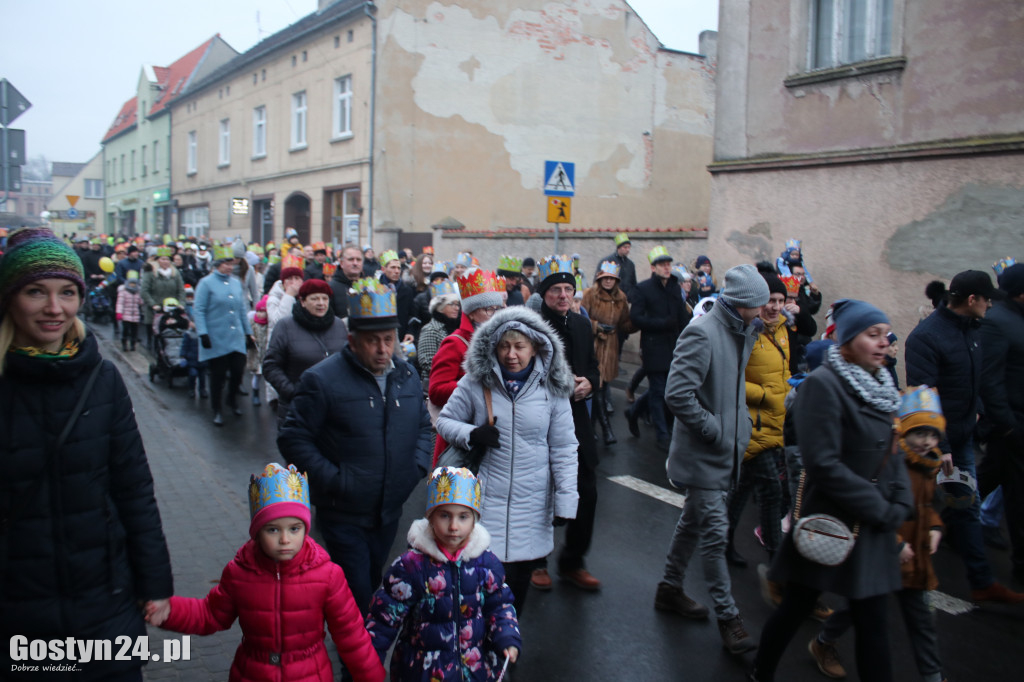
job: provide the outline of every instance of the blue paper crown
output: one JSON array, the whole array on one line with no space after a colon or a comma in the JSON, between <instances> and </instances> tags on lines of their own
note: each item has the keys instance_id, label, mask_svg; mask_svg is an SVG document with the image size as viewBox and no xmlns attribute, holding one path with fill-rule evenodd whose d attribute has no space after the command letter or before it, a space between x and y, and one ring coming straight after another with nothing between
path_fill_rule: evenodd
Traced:
<instances>
[{"instance_id":1,"label":"blue paper crown","mask_svg":"<svg viewBox=\"0 0 1024 682\"><path fill-rule=\"evenodd\" d=\"M614 261L602 261L599 266L598 278L604 275L609 275L616 278L620 278L620 265Z\"/></svg>"},{"instance_id":2,"label":"blue paper crown","mask_svg":"<svg viewBox=\"0 0 1024 682\"><path fill-rule=\"evenodd\" d=\"M457 254L454 265L463 265L467 267L472 267L472 255L466 252L461 252Z\"/></svg>"},{"instance_id":3,"label":"blue paper crown","mask_svg":"<svg viewBox=\"0 0 1024 682\"><path fill-rule=\"evenodd\" d=\"M936 389L928 386L919 386L912 390L909 390L901 396L898 417L903 418L911 414L925 412L943 415L939 396Z\"/></svg>"},{"instance_id":4,"label":"blue paper crown","mask_svg":"<svg viewBox=\"0 0 1024 682\"><path fill-rule=\"evenodd\" d=\"M442 274L447 277L449 275L451 268L451 263L446 261L435 261L430 272L430 277L433 277L438 274Z\"/></svg>"},{"instance_id":5,"label":"blue paper crown","mask_svg":"<svg viewBox=\"0 0 1024 682\"><path fill-rule=\"evenodd\" d=\"M445 504L456 504L468 507L481 514L481 488L477 479L468 468L438 467L432 472L427 489L427 505L426 510L428 515L434 507Z\"/></svg>"},{"instance_id":6,"label":"blue paper crown","mask_svg":"<svg viewBox=\"0 0 1024 682\"><path fill-rule=\"evenodd\" d=\"M267 465L259 475L253 474L250 479L249 492L250 516L254 517L259 511L273 504L283 502L297 502L309 507L310 503L307 475L299 472L293 463L286 469L275 462Z\"/></svg>"},{"instance_id":7,"label":"blue paper crown","mask_svg":"<svg viewBox=\"0 0 1024 682\"><path fill-rule=\"evenodd\" d=\"M684 281L692 280L692 275L689 274L686 269L682 264L676 264L672 266L672 271L676 276L679 279L680 283Z\"/></svg>"},{"instance_id":8,"label":"blue paper crown","mask_svg":"<svg viewBox=\"0 0 1024 682\"><path fill-rule=\"evenodd\" d=\"M397 315L396 298L394 291L374 278L365 278L355 281L348 293L349 304L348 308L350 317L360 319L393 317Z\"/></svg>"},{"instance_id":9,"label":"blue paper crown","mask_svg":"<svg viewBox=\"0 0 1024 682\"><path fill-rule=\"evenodd\" d=\"M996 261L993 265L993 269L998 278L1009 267L1016 264L1015 258L1007 257Z\"/></svg>"},{"instance_id":10,"label":"blue paper crown","mask_svg":"<svg viewBox=\"0 0 1024 682\"><path fill-rule=\"evenodd\" d=\"M799 250L803 251L801 247L802 243L801 240L795 239L790 239L785 242L785 247L786 251Z\"/></svg>"},{"instance_id":11,"label":"blue paper crown","mask_svg":"<svg viewBox=\"0 0 1024 682\"><path fill-rule=\"evenodd\" d=\"M538 265L539 275L542 280L554 273L568 273L571 275L574 273L573 262L569 256L562 255L550 256L542 259Z\"/></svg>"},{"instance_id":12,"label":"blue paper crown","mask_svg":"<svg viewBox=\"0 0 1024 682\"><path fill-rule=\"evenodd\" d=\"M430 285L431 298L444 295L451 294L457 297L459 296L459 292L454 282L449 279L444 279Z\"/></svg>"}]
</instances>

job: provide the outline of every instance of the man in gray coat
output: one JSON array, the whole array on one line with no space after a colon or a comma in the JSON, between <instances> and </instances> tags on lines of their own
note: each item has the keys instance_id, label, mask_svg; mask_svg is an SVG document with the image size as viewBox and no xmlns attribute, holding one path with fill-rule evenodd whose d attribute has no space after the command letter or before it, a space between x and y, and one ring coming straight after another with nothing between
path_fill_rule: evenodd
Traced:
<instances>
[{"instance_id":1,"label":"man in gray coat","mask_svg":"<svg viewBox=\"0 0 1024 682\"><path fill-rule=\"evenodd\" d=\"M658 586L654 608L674 612L692 619L707 619L708 608L693 601L683 591L684 572L698 544L723 643L733 655L756 649L756 643L746 632L731 593L731 584L725 558L728 531L727 494L736 482L751 433L751 425L745 401L745 368L759 329L755 322L770 296L768 285L753 265L741 265L726 271L723 290L711 311L689 323L676 343L666 385L665 402L676 418L667 463L668 479L673 486L686 489L686 502L674 533L662 581Z\"/></svg>"}]
</instances>

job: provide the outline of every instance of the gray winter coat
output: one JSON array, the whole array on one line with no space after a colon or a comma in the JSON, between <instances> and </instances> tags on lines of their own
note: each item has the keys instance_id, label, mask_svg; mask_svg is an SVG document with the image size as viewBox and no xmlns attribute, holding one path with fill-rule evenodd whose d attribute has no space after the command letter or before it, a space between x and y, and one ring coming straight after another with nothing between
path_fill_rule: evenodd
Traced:
<instances>
[{"instance_id":1,"label":"gray winter coat","mask_svg":"<svg viewBox=\"0 0 1024 682\"><path fill-rule=\"evenodd\" d=\"M752 325L745 328L742 320L728 312L724 306L716 304L709 313L695 319L686 326L676 344L665 390L666 403L676 419L667 463L668 478L680 486L714 490L728 490L737 480L742 458L750 439L752 426L746 404L745 370L758 330Z\"/></svg>"},{"instance_id":2,"label":"gray winter coat","mask_svg":"<svg viewBox=\"0 0 1024 682\"><path fill-rule=\"evenodd\" d=\"M337 318L327 330L316 333L305 328L293 317L285 317L275 326L263 363L263 375L279 394L279 418L282 422L290 403L299 387L299 381L303 372L329 356L341 351L348 344L348 331L343 321ZM334 314L330 309L327 314Z\"/></svg>"},{"instance_id":3,"label":"gray winter coat","mask_svg":"<svg viewBox=\"0 0 1024 682\"><path fill-rule=\"evenodd\" d=\"M500 436L500 448L487 450L478 473L482 491L482 521L492 535L491 549L503 562L532 560L546 556L554 549L552 518L575 518L577 506L577 442L574 431L570 400L574 384L573 375L565 359L562 344L553 329L529 308L518 306L501 310L475 332L464 362L466 372L437 419L437 431L446 442L469 448L469 433L488 419L483 386L491 389L493 413ZM503 333L515 328L533 340L538 349L534 369L513 401L506 389L494 350Z\"/></svg>"},{"instance_id":4,"label":"gray winter coat","mask_svg":"<svg viewBox=\"0 0 1024 682\"><path fill-rule=\"evenodd\" d=\"M807 474L800 516L813 512L835 515L852 529L859 520L860 530L852 552L842 565L830 567L808 561L797 552L789 533L784 539L771 571L771 579L780 582L791 580L811 588L855 599L861 599L900 590L902 586L896 532L911 512L913 501L909 478L902 452L898 450L884 460L892 445L894 414L882 412L866 404L827 363L813 372L800 386L793 410L798 440ZM870 481L878 470L877 486Z\"/></svg>"}]
</instances>

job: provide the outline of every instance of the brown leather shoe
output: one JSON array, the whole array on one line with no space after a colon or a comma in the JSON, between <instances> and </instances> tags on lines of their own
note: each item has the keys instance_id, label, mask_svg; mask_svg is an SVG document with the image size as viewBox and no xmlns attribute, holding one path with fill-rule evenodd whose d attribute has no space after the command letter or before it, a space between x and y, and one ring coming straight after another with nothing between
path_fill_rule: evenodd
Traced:
<instances>
[{"instance_id":1,"label":"brown leather shoe","mask_svg":"<svg viewBox=\"0 0 1024 682\"><path fill-rule=\"evenodd\" d=\"M727 620L719 619L718 626L724 647L732 654L740 654L757 649L757 643L746 631L739 615L731 619Z\"/></svg>"},{"instance_id":2,"label":"brown leather shoe","mask_svg":"<svg viewBox=\"0 0 1024 682\"><path fill-rule=\"evenodd\" d=\"M1014 604L1024 602L1024 593L1015 592L997 582L993 582L989 587L981 590L971 590L971 599L976 602L986 602L1008 604Z\"/></svg>"},{"instance_id":3,"label":"brown leather shoe","mask_svg":"<svg viewBox=\"0 0 1024 682\"><path fill-rule=\"evenodd\" d=\"M665 582L660 582L657 587L656 596L654 605L657 610L673 612L690 619L699 620L707 620L709 609L688 597L682 589Z\"/></svg>"},{"instance_id":4,"label":"brown leather shoe","mask_svg":"<svg viewBox=\"0 0 1024 682\"><path fill-rule=\"evenodd\" d=\"M552 580L546 568L539 568L532 571L530 583L533 588L543 591L550 591L552 588Z\"/></svg>"},{"instance_id":5,"label":"brown leather shoe","mask_svg":"<svg viewBox=\"0 0 1024 682\"><path fill-rule=\"evenodd\" d=\"M587 591L598 591L601 586L601 582L586 570L586 569L581 568L567 572L560 572L558 577L571 583L580 589Z\"/></svg>"},{"instance_id":6,"label":"brown leather shoe","mask_svg":"<svg viewBox=\"0 0 1024 682\"><path fill-rule=\"evenodd\" d=\"M838 652L833 644L826 644L819 641L817 635L808 643L808 650L814 659L819 669L823 675L833 679L846 679L847 673L839 659Z\"/></svg>"}]
</instances>

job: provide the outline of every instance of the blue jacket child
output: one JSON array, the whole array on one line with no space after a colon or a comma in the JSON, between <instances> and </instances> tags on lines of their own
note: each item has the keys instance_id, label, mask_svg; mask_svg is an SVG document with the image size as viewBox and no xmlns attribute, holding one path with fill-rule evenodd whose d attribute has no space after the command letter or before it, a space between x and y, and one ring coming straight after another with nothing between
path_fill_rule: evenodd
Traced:
<instances>
[{"instance_id":1,"label":"blue jacket child","mask_svg":"<svg viewBox=\"0 0 1024 682\"><path fill-rule=\"evenodd\" d=\"M503 565L489 549L490 535L478 521L480 506L480 486L474 475L466 468L443 467L434 470L427 488L427 518L414 521L407 537L412 548L393 562L372 600L366 622L371 641L383 661L393 642L397 641L391 662L391 679L411 682L480 681L496 679L506 661L515 662L522 644L511 590L505 582Z\"/></svg>"}]
</instances>

